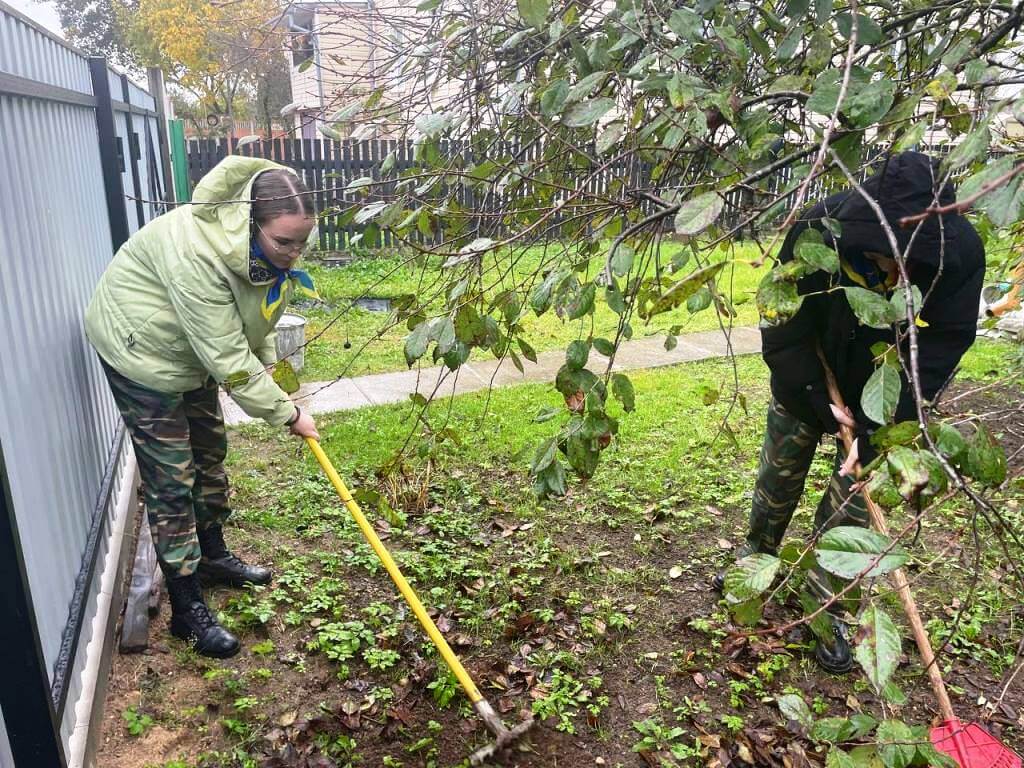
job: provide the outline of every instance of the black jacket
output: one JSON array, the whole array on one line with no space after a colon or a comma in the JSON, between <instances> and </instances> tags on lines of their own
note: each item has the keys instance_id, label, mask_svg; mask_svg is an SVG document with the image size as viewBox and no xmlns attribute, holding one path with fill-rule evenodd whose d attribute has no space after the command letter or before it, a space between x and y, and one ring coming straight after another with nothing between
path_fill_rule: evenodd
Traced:
<instances>
[{"instance_id":1,"label":"black jacket","mask_svg":"<svg viewBox=\"0 0 1024 768\"><path fill-rule=\"evenodd\" d=\"M919 287L926 300L919 316L928 326L918 328L920 377L924 398L931 400L943 385L975 338L978 307L985 267L984 246L971 224L958 213L930 217L917 231L898 227L900 217L921 212L934 202L935 179L940 178L936 161L920 153L908 152L892 156L879 172L865 181L863 187L879 204L895 233L901 252L909 250L907 262L911 283ZM875 329L859 324L842 290L819 293L831 287L855 284L841 271L835 275L818 270L798 282L798 292L805 297L795 317L780 326L762 328L763 356L770 369L772 396L801 421L832 434L839 428L829 411L823 370L815 350L819 342L838 381L845 403L853 410L862 438L877 429L860 408L861 391L874 370L871 348L878 340L893 344L895 331ZM797 237L809 226L821 231L825 243L836 248L841 258L870 251L888 254L891 249L877 216L857 190L845 190L814 205L788 233L779 255L781 262L791 261ZM913 396L904 377L895 421L917 419ZM840 221L839 238L832 238L822 221L825 216ZM955 191L947 184L939 194L940 205L955 202ZM909 345L903 342L904 357L909 361ZM871 456L864 439L858 447Z\"/></svg>"}]
</instances>

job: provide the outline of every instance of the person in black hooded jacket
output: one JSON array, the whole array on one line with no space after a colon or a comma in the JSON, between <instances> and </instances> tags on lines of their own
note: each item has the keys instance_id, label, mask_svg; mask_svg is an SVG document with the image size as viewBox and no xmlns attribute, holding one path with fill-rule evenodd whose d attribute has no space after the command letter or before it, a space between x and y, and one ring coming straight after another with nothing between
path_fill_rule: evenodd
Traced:
<instances>
[{"instance_id":1,"label":"person in black hooded jacket","mask_svg":"<svg viewBox=\"0 0 1024 768\"><path fill-rule=\"evenodd\" d=\"M872 348L877 342L896 343L895 328L877 329L861 324L848 303L845 291L831 289L858 286L890 298L900 278L886 233L875 211L857 189L846 189L811 207L788 232L778 256L780 264L794 260L797 241L808 228L814 228L839 257L840 269L833 274L818 269L797 282L802 304L794 316L784 323L762 329L763 357L771 372L771 399L746 541L737 551L738 558L757 552L776 554L803 491L804 481L822 435L838 433L839 420L855 428L858 438L848 457L838 446L835 470L815 516L816 533L840 525L869 525L861 494L851 493L853 465L859 461L865 464L876 454L869 437L881 426L871 421L861 409L861 391L876 368ZM907 152L884 158L876 172L861 185L881 208L904 257L911 284L918 287L925 300L918 316L919 377L924 400L931 401L946 383L975 338L977 311L985 268L984 246L971 224L957 212L931 217L918 227L900 228L900 218L922 212L933 204L947 205L956 201L952 185L942 185L938 162L921 153ZM836 604L832 616L833 638L819 638L815 654L820 665L834 674L848 671L852 664L842 608ZM808 574L808 590L821 604L829 601L841 582L819 568ZM829 402L819 348L836 377L848 411L842 413ZM895 416L896 422L918 419L913 393L904 376ZM910 359L905 331L900 338L904 359ZM724 588L724 572L713 580L717 590Z\"/></svg>"}]
</instances>

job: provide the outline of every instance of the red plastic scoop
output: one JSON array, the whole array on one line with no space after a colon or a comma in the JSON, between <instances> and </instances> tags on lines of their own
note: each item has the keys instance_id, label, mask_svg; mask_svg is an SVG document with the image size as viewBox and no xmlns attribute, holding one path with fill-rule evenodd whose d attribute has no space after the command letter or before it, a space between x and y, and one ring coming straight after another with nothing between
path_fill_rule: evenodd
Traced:
<instances>
[{"instance_id":1,"label":"red plastic scoop","mask_svg":"<svg viewBox=\"0 0 1024 768\"><path fill-rule=\"evenodd\" d=\"M1022 758L995 738L979 725L974 723L965 724L955 719L946 721L943 725L932 729L930 736L933 746L939 751L955 759L962 768L1022 768Z\"/></svg>"}]
</instances>

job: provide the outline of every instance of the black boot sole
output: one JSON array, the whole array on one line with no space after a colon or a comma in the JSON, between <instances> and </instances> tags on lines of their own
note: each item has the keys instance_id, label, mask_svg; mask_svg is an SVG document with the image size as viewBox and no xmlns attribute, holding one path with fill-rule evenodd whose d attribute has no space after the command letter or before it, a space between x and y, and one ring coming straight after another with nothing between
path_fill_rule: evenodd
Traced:
<instances>
[{"instance_id":1,"label":"black boot sole","mask_svg":"<svg viewBox=\"0 0 1024 768\"><path fill-rule=\"evenodd\" d=\"M183 628L177 624L172 617L170 628L170 632L172 636L188 643L199 655L210 658L223 659L232 658L240 652L241 648L240 642L231 650L223 652L206 651L202 650L197 646L195 635L187 627Z\"/></svg>"}]
</instances>

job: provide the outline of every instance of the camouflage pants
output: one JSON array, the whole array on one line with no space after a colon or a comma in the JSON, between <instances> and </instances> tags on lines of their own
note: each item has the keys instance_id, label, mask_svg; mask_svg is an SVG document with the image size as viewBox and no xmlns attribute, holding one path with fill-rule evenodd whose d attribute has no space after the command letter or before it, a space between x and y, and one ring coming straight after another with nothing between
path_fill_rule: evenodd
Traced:
<instances>
[{"instance_id":1,"label":"camouflage pants","mask_svg":"<svg viewBox=\"0 0 1024 768\"><path fill-rule=\"evenodd\" d=\"M768 408L766 433L760 456L760 466L756 482L745 549L749 552L777 553L793 514L803 493L805 480L823 433L791 415L773 398ZM858 493L851 494L852 479L837 474L845 457L841 447L837 452L834 469L828 485L817 506L814 528L816 534L841 525L869 526L869 520L863 497ZM807 584L810 592L820 602L825 602L843 586L843 581L819 568L809 571Z\"/></svg>"},{"instance_id":2,"label":"camouflage pants","mask_svg":"<svg viewBox=\"0 0 1024 768\"><path fill-rule=\"evenodd\" d=\"M227 477L223 464L227 450L226 432L218 398L218 389L212 379L198 389L178 394L161 393L147 388L123 376L104 362L103 367L111 387L115 401L131 436L142 480L149 524L161 568L167 576L190 575L197 569L201 553L196 531L224 522L230 514Z\"/></svg>"}]
</instances>

